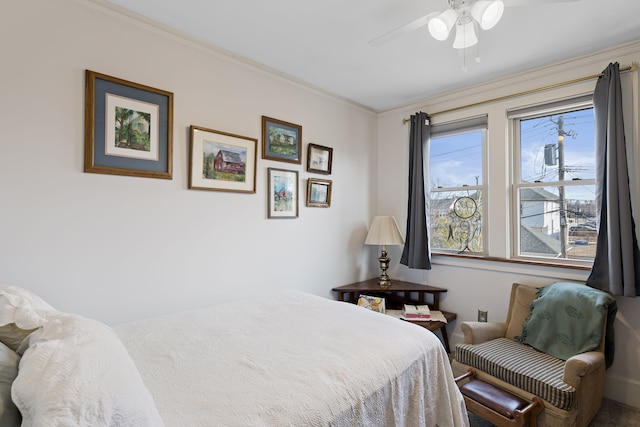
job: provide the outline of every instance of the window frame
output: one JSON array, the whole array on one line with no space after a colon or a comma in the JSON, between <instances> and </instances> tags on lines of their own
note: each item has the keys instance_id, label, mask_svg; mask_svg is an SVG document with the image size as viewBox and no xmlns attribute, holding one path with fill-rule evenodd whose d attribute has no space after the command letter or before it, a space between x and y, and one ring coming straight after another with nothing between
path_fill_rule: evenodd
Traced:
<instances>
[{"instance_id":1,"label":"window frame","mask_svg":"<svg viewBox=\"0 0 640 427\"><path fill-rule=\"evenodd\" d=\"M431 182L431 147L429 147L429 157L428 161L429 167L428 183L426 183L428 201L431 203L431 192L444 192L476 191L481 193L483 201L481 215L481 231L482 251L470 251L441 248L434 248L431 243L431 221L429 217L430 250L433 255L442 255L462 257L478 257L483 258L488 256L488 252L487 241L488 231L486 203L488 192L487 172L488 156L488 114L482 114L432 125L429 142L430 146L433 138L448 137L481 131L481 158L482 178L480 184L464 184L460 186L444 187L440 186L436 187L432 187Z\"/></svg>"},{"instance_id":2,"label":"window frame","mask_svg":"<svg viewBox=\"0 0 640 427\"><path fill-rule=\"evenodd\" d=\"M508 243L510 247L508 252L511 260L525 262L531 262L553 266L567 267L590 268L593 264L593 259L586 260L538 256L531 254L522 254L520 246L521 231L520 204L520 193L522 188L534 188L557 187L561 184L564 188L591 185L596 185L596 179L586 179L557 181L522 182L522 171L520 123L524 120L539 118L586 109L593 108L592 93L559 100L555 100L521 108L515 108L507 111L507 118L510 138L509 143L512 149L511 162L509 205L510 239Z\"/></svg>"}]
</instances>

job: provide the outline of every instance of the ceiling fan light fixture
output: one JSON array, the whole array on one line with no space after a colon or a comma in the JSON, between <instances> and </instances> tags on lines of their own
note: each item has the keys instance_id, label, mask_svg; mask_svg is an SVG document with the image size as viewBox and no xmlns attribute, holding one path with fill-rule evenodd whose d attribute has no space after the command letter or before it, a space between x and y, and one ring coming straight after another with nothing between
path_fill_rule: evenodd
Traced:
<instances>
[{"instance_id":1,"label":"ceiling fan light fixture","mask_svg":"<svg viewBox=\"0 0 640 427\"><path fill-rule=\"evenodd\" d=\"M472 16L479 24L484 31L492 28L498 23L502 16L504 9L504 3L500 0L478 0L472 7L471 12Z\"/></svg>"},{"instance_id":2,"label":"ceiling fan light fixture","mask_svg":"<svg viewBox=\"0 0 640 427\"><path fill-rule=\"evenodd\" d=\"M479 42L475 31L474 23L470 20L469 22L462 24L456 25L456 36L453 44L453 48L458 49L464 49L475 45Z\"/></svg>"},{"instance_id":3,"label":"ceiling fan light fixture","mask_svg":"<svg viewBox=\"0 0 640 427\"><path fill-rule=\"evenodd\" d=\"M451 30L456 23L458 17L458 13L453 9L448 9L429 21L428 26L429 31L433 38L437 40L442 41L446 40L449 36Z\"/></svg>"}]
</instances>

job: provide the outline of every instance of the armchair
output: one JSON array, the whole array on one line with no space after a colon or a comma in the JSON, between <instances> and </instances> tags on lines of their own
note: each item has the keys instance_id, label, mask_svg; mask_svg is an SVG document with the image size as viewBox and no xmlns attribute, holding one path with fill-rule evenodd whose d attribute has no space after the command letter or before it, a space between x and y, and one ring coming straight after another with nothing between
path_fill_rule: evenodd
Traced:
<instances>
[{"instance_id":1,"label":"armchair","mask_svg":"<svg viewBox=\"0 0 640 427\"><path fill-rule=\"evenodd\" d=\"M565 323L575 322L574 334L557 334L561 342L567 343L587 333L584 325L592 324L596 330L590 336L594 337L588 351L566 357L556 357L557 349L553 348L546 353L526 344L536 342L535 329L530 321L533 317L553 319L548 323L554 325L561 316L556 317L552 308L541 305L537 288L514 283L512 287L507 318L505 322L461 322L461 329L464 335L464 344L457 344L455 358L452 363L456 376L473 369L477 379L483 381L530 402L536 398L541 398L545 408L537 419L538 425L556 427L561 426L586 427L601 407L605 370L610 361L605 359L605 337L618 309L612 296L584 285L561 282L559 284L572 286L572 292L578 292L576 305L581 308L576 312L567 308L567 294L558 294L562 300L562 310L575 318ZM598 301L591 311L581 304L588 299L590 305L595 294ZM549 287L544 294L547 299L554 297L556 288ZM543 349L552 340L542 332ZM534 307L535 316L531 316L534 299L538 305Z\"/></svg>"}]
</instances>

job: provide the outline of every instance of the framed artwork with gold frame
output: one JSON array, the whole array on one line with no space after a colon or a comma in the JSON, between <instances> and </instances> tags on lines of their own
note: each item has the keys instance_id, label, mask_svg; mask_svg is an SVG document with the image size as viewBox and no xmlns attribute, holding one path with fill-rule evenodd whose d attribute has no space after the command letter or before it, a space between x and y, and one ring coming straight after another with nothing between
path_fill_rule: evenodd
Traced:
<instances>
[{"instance_id":1,"label":"framed artwork with gold frame","mask_svg":"<svg viewBox=\"0 0 640 427\"><path fill-rule=\"evenodd\" d=\"M331 203L332 181L330 180L314 178L308 178L307 185L306 206L311 207L330 207Z\"/></svg>"},{"instance_id":2,"label":"framed artwork with gold frame","mask_svg":"<svg viewBox=\"0 0 640 427\"><path fill-rule=\"evenodd\" d=\"M192 125L190 129L190 140L189 183L187 187L191 189L251 193L256 193L257 139Z\"/></svg>"},{"instance_id":3,"label":"framed artwork with gold frame","mask_svg":"<svg viewBox=\"0 0 640 427\"><path fill-rule=\"evenodd\" d=\"M331 174L332 166L332 162L333 148L310 143L308 144L307 161L307 171L310 172L324 174Z\"/></svg>"},{"instance_id":4,"label":"framed artwork with gold frame","mask_svg":"<svg viewBox=\"0 0 640 427\"><path fill-rule=\"evenodd\" d=\"M262 116L262 158L265 159L292 163L301 164L301 152L302 126L288 122L264 116Z\"/></svg>"},{"instance_id":5,"label":"framed artwork with gold frame","mask_svg":"<svg viewBox=\"0 0 640 427\"><path fill-rule=\"evenodd\" d=\"M173 93L88 70L85 70L85 135L84 172L94 173L172 179Z\"/></svg>"}]
</instances>

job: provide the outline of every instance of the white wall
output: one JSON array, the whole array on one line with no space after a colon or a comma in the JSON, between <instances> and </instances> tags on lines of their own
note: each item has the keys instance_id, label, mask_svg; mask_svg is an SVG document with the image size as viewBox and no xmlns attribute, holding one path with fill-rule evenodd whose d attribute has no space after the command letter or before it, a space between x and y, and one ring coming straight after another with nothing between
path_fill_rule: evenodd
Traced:
<instances>
[{"instance_id":1,"label":"white wall","mask_svg":"<svg viewBox=\"0 0 640 427\"><path fill-rule=\"evenodd\" d=\"M0 50L2 57L0 97L0 283L21 286L34 291L59 309L87 315L111 324L209 304L281 288L294 288L329 297L331 288L369 277L369 249L362 246L376 198L370 179L375 164L376 114L234 59L216 51L83 0L34 1L5 3L0 14ZM173 180L154 179L83 173L84 69L89 69L174 93L174 141ZM226 132L261 139L262 114L302 125L303 165L262 160L258 148L257 195L187 190L189 126L193 124ZM298 219L267 219L266 179L268 167L296 170L300 173L300 214ZM304 207L308 176L333 179L332 205L329 209ZM333 172L330 176L306 173L307 143L334 147Z\"/></svg>"},{"instance_id":2,"label":"white wall","mask_svg":"<svg viewBox=\"0 0 640 427\"><path fill-rule=\"evenodd\" d=\"M640 42L541 69L536 70L434 98L379 114L378 123L378 186L380 190L377 210L395 215L404 230L406 219L406 202L409 124L403 124L403 119L418 111L433 113L534 89L599 73L611 62L618 61L622 66L629 65L640 56ZM452 344L463 340L459 327L460 321L476 320L478 308L488 310L489 321L504 321L506 312L511 284L517 282L533 285L543 285L559 279L585 281L589 271L534 266L510 263L464 259L460 260L435 256L432 271L412 270L397 264L390 273L391 277L447 288L448 292L441 300L442 308L459 314L457 321L447 327ZM488 113L490 153L487 179L491 183L486 198L499 204L504 202L509 192L510 151L506 118L506 109L535 104L553 99L592 92L595 85L595 78L583 83L441 115L434 116L435 123ZM619 308L616 324L616 355L614 364L607 372L605 396L640 408L640 299L619 297L617 301ZM623 74L624 93L628 107L625 115L631 160L634 170L639 166L637 134L638 100L638 73ZM503 258L508 255L504 242L509 240L508 212L493 209L488 216L489 237L486 242L493 257ZM389 253L395 261L400 257L401 248ZM638 176L632 178L638 188Z\"/></svg>"}]
</instances>

